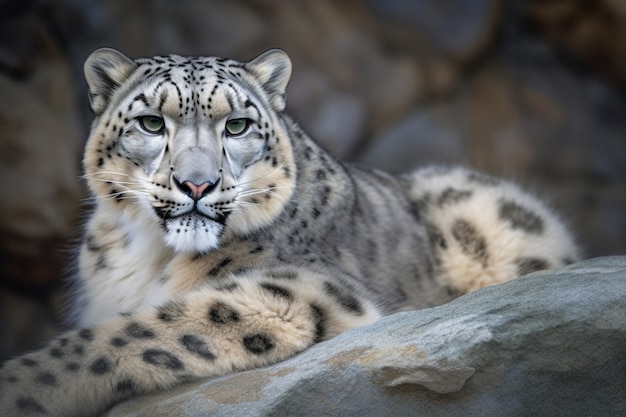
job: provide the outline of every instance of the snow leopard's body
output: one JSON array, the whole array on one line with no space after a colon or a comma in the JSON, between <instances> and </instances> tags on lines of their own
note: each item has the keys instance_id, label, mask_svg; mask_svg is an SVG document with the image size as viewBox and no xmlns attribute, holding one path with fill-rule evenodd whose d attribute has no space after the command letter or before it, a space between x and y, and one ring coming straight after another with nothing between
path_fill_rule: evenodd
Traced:
<instances>
[{"instance_id":1,"label":"snow leopard's body","mask_svg":"<svg viewBox=\"0 0 626 417\"><path fill-rule=\"evenodd\" d=\"M508 280L535 270L556 267L577 259L577 250L566 228L544 205L512 184L461 168L428 168L400 177L341 163L325 152L284 113L284 96L292 65L282 51L271 51L247 63L212 58L158 57L133 61L114 50L98 50L84 64L95 118L84 156L85 173L96 203L82 243L73 313L79 328L52 341L43 349L8 362L0 371L0 415L94 416L124 398L186 381L269 364L290 357L312 344L397 311L435 306L469 291Z\"/></svg>"}]
</instances>

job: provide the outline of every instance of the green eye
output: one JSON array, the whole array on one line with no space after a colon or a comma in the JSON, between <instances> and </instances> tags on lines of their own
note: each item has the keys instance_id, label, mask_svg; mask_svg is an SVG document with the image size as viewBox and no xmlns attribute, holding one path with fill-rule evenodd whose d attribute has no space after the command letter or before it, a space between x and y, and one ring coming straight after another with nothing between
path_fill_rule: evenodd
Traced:
<instances>
[{"instance_id":1,"label":"green eye","mask_svg":"<svg viewBox=\"0 0 626 417\"><path fill-rule=\"evenodd\" d=\"M160 134L164 132L165 124L163 118L156 116L143 116L138 119L140 125L147 133L152 134Z\"/></svg>"},{"instance_id":2,"label":"green eye","mask_svg":"<svg viewBox=\"0 0 626 417\"><path fill-rule=\"evenodd\" d=\"M247 130L249 126L249 119L242 118L240 119L234 119L227 121L226 126L226 131L228 136L235 136L243 134Z\"/></svg>"}]
</instances>

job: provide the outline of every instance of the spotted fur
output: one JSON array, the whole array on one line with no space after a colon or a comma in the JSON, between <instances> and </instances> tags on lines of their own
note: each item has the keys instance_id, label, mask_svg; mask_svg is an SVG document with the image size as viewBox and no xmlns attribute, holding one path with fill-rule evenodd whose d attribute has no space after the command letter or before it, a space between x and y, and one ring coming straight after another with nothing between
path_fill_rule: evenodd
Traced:
<instances>
[{"instance_id":1,"label":"spotted fur","mask_svg":"<svg viewBox=\"0 0 626 417\"><path fill-rule=\"evenodd\" d=\"M270 364L289 357L314 344L393 312L437 305L470 291L578 259L578 252L563 224L540 202L511 183L462 168L426 168L401 178L339 162L319 147L284 113L286 88L292 65L283 51L272 50L247 63L218 58L167 56L133 60L112 49L94 51L84 66L95 116L84 157L85 176L94 198L94 209L84 233L72 312L78 328L51 341L45 348L5 363L0 372L0 415L96 416L123 399L189 381Z\"/></svg>"}]
</instances>

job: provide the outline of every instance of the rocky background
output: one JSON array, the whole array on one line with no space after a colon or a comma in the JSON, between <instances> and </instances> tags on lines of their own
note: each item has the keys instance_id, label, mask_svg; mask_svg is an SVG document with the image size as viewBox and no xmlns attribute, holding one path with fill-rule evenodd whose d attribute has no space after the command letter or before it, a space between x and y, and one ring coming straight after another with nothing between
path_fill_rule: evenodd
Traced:
<instances>
[{"instance_id":1,"label":"rocky background","mask_svg":"<svg viewBox=\"0 0 626 417\"><path fill-rule=\"evenodd\" d=\"M0 359L33 346L57 332L65 292L62 283L83 210L88 206L80 179L80 155L90 120L81 63L95 47L112 46L134 57L163 53L217 55L246 60L271 47L285 48L295 63L288 99L288 111L329 150L339 157L399 172L430 163L461 163L517 180L550 200L574 228L588 257L626 253L626 2L619 0L340 0L181 0L177 1L5 0L0 5Z\"/></svg>"}]
</instances>

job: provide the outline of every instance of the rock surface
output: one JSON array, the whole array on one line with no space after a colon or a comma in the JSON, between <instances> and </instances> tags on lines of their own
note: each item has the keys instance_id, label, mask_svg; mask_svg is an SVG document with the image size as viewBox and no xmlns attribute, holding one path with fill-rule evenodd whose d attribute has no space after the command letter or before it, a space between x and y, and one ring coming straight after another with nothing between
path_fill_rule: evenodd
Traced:
<instances>
[{"instance_id":1,"label":"rock surface","mask_svg":"<svg viewBox=\"0 0 626 417\"><path fill-rule=\"evenodd\" d=\"M267 368L243 372L187 385L122 403L109 412L108 417L135 416L400 416L417 415L440 416L609 416L626 415L626 256L589 260L557 271L536 273L511 282L481 290L436 308L392 315L372 325L357 329L311 348L294 358Z\"/></svg>"}]
</instances>

